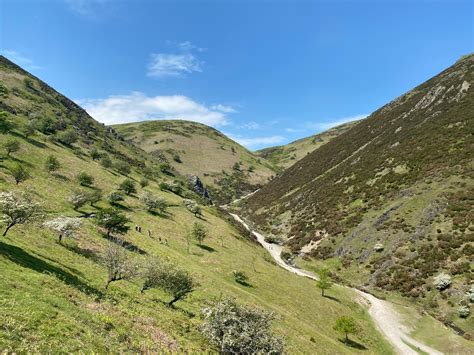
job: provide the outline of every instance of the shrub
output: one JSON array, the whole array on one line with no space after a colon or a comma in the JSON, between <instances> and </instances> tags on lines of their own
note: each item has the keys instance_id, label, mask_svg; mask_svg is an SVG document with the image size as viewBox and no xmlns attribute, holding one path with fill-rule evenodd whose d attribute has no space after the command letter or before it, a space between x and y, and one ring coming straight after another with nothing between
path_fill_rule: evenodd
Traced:
<instances>
[{"instance_id":1,"label":"shrub","mask_svg":"<svg viewBox=\"0 0 474 355\"><path fill-rule=\"evenodd\" d=\"M88 201L88 197L86 193L81 191L75 191L77 192L73 192L68 198L68 202L72 204L74 210L77 210L84 205Z\"/></svg>"},{"instance_id":2,"label":"shrub","mask_svg":"<svg viewBox=\"0 0 474 355\"><path fill-rule=\"evenodd\" d=\"M469 306L461 305L458 309L458 313L461 318L467 318L470 314L470 310Z\"/></svg>"},{"instance_id":3,"label":"shrub","mask_svg":"<svg viewBox=\"0 0 474 355\"><path fill-rule=\"evenodd\" d=\"M117 205L120 202L124 200L124 199L123 195L120 192L114 191L110 193L107 198L108 202L113 205Z\"/></svg>"},{"instance_id":4,"label":"shrub","mask_svg":"<svg viewBox=\"0 0 474 355\"><path fill-rule=\"evenodd\" d=\"M188 210L196 216L198 215L202 215L202 211L200 207L197 203L196 201L189 199L183 199L183 203Z\"/></svg>"},{"instance_id":5,"label":"shrub","mask_svg":"<svg viewBox=\"0 0 474 355\"><path fill-rule=\"evenodd\" d=\"M157 210L162 214L166 213L166 212L168 205L165 199L159 198L148 192L145 192L145 193L141 195L140 199L148 212L153 212Z\"/></svg>"},{"instance_id":6,"label":"shrub","mask_svg":"<svg viewBox=\"0 0 474 355\"><path fill-rule=\"evenodd\" d=\"M95 206L93 205L98 202L102 199L102 191L99 189L94 189L94 190L89 193L88 192L87 199L91 206Z\"/></svg>"},{"instance_id":7,"label":"shrub","mask_svg":"<svg viewBox=\"0 0 474 355\"><path fill-rule=\"evenodd\" d=\"M171 174L171 166L167 163L161 163L159 166L159 170L163 173L167 174Z\"/></svg>"},{"instance_id":8,"label":"shrub","mask_svg":"<svg viewBox=\"0 0 474 355\"><path fill-rule=\"evenodd\" d=\"M94 182L94 178L90 175L85 172L80 172L76 177L77 181L83 186L92 186Z\"/></svg>"},{"instance_id":9,"label":"shrub","mask_svg":"<svg viewBox=\"0 0 474 355\"><path fill-rule=\"evenodd\" d=\"M48 221L43 224L44 226L57 232L59 238L59 242L61 242L63 237L69 237L73 236L75 231L79 228L81 224L81 220L78 218L60 216L52 220Z\"/></svg>"},{"instance_id":10,"label":"shrub","mask_svg":"<svg viewBox=\"0 0 474 355\"><path fill-rule=\"evenodd\" d=\"M101 158L101 154L100 153L97 149L98 148L93 147L90 152L91 157L94 161L97 160Z\"/></svg>"},{"instance_id":11,"label":"shrub","mask_svg":"<svg viewBox=\"0 0 474 355\"><path fill-rule=\"evenodd\" d=\"M469 290L467 291L466 296L470 302L474 302L474 285L471 285Z\"/></svg>"},{"instance_id":12,"label":"shrub","mask_svg":"<svg viewBox=\"0 0 474 355\"><path fill-rule=\"evenodd\" d=\"M115 281L131 279L137 272L136 268L128 256L126 250L122 245L118 245L114 243L109 243L105 251L103 256L103 260L107 268L108 272L108 277L107 282L105 288L107 289L110 283Z\"/></svg>"},{"instance_id":13,"label":"shrub","mask_svg":"<svg viewBox=\"0 0 474 355\"><path fill-rule=\"evenodd\" d=\"M29 194L17 192L2 192L0 195L0 210L2 214L1 221L6 224L6 228L3 233L5 237L7 233L13 226L20 224L26 224L35 221L41 217L42 211L39 204L34 202Z\"/></svg>"},{"instance_id":14,"label":"shrub","mask_svg":"<svg viewBox=\"0 0 474 355\"><path fill-rule=\"evenodd\" d=\"M172 306L176 302L183 299L194 290L196 284L191 275L187 271L183 270L174 264L163 260L154 260L147 263L147 266L144 273L144 278L145 280L142 288L142 292L148 289L153 288L160 289L171 296L172 300L168 302L168 306Z\"/></svg>"},{"instance_id":15,"label":"shrub","mask_svg":"<svg viewBox=\"0 0 474 355\"><path fill-rule=\"evenodd\" d=\"M192 234L193 238L197 240L199 245L201 245L203 241L207 236L207 232L208 233L205 227L201 224L197 222L196 221L193 225Z\"/></svg>"},{"instance_id":16,"label":"shrub","mask_svg":"<svg viewBox=\"0 0 474 355\"><path fill-rule=\"evenodd\" d=\"M36 132L37 126L35 121L30 120L26 122L26 123L21 129L21 131L26 138L35 134Z\"/></svg>"},{"instance_id":17,"label":"shrub","mask_svg":"<svg viewBox=\"0 0 474 355\"><path fill-rule=\"evenodd\" d=\"M140 186L143 188L149 185L149 180L145 178L142 178L140 181Z\"/></svg>"},{"instance_id":18,"label":"shrub","mask_svg":"<svg viewBox=\"0 0 474 355\"><path fill-rule=\"evenodd\" d=\"M323 297L325 296L324 292L332 287L332 282L330 276L329 270L328 270L324 268L319 270L317 274L319 279L316 282L317 287L321 289L321 294Z\"/></svg>"},{"instance_id":19,"label":"shrub","mask_svg":"<svg viewBox=\"0 0 474 355\"><path fill-rule=\"evenodd\" d=\"M107 169L112 167L112 162L108 155L104 154L102 157L100 162L103 167Z\"/></svg>"},{"instance_id":20,"label":"shrub","mask_svg":"<svg viewBox=\"0 0 474 355\"><path fill-rule=\"evenodd\" d=\"M78 135L76 131L72 128L67 129L67 130L60 132L57 136L58 141L62 143L67 146L70 146L78 140Z\"/></svg>"},{"instance_id":21,"label":"shrub","mask_svg":"<svg viewBox=\"0 0 474 355\"><path fill-rule=\"evenodd\" d=\"M134 193L136 193L136 189L135 184L132 179L126 179L120 184L119 189L123 191L126 195L130 195Z\"/></svg>"},{"instance_id":22,"label":"shrub","mask_svg":"<svg viewBox=\"0 0 474 355\"><path fill-rule=\"evenodd\" d=\"M271 330L271 323L275 318L275 314L258 308L237 304L234 299L226 298L212 302L209 306L202 309L203 324L200 329L204 336L224 354L280 354L284 353L284 341L279 337L274 335Z\"/></svg>"},{"instance_id":23,"label":"shrub","mask_svg":"<svg viewBox=\"0 0 474 355\"><path fill-rule=\"evenodd\" d=\"M45 117L38 120L38 130L44 134L48 135L56 133L57 127L56 121L49 117Z\"/></svg>"},{"instance_id":24,"label":"shrub","mask_svg":"<svg viewBox=\"0 0 474 355\"><path fill-rule=\"evenodd\" d=\"M434 279L433 284L437 289L442 291L450 286L452 282L452 280L451 276L445 273L439 273Z\"/></svg>"},{"instance_id":25,"label":"shrub","mask_svg":"<svg viewBox=\"0 0 474 355\"><path fill-rule=\"evenodd\" d=\"M1 111L0 114L0 133L4 133L5 134L9 132L14 128L14 124L9 120L9 116L7 112L3 111Z\"/></svg>"},{"instance_id":26,"label":"shrub","mask_svg":"<svg viewBox=\"0 0 474 355\"><path fill-rule=\"evenodd\" d=\"M126 162L120 160L115 162L114 166L117 171L123 175L127 176L130 174L131 170L130 165Z\"/></svg>"},{"instance_id":27,"label":"shrub","mask_svg":"<svg viewBox=\"0 0 474 355\"><path fill-rule=\"evenodd\" d=\"M173 160L178 163L182 163L182 161L179 155L178 154L174 154L173 156Z\"/></svg>"},{"instance_id":28,"label":"shrub","mask_svg":"<svg viewBox=\"0 0 474 355\"><path fill-rule=\"evenodd\" d=\"M45 165L45 169L50 173L51 173L58 170L61 166L59 161L54 155L50 155L46 158Z\"/></svg>"},{"instance_id":29,"label":"shrub","mask_svg":"<svg viewBox=\"0 0 474 355\"><path fill-rule=\"evenodd\" d=\"M336 323L333 329L345 335L345 339L346 345L349 341L348 335L356 332L357 328L357 325L355 321L352 317L346 316L342 316L336 320Z\"/></svg>"},{"instance_id":30,"label":"shrub","mask_svg":"<svg viewBox=\"0 0 474 355\"><path fill-rule=\"evenodd\" d=\"M10 173L14 179L17 185L21 182L23 182L30 178L30 175L28 170L18 163L17 165L16 165L10 169Z\"/></svg>"},{"instance_id":31,"label":"shrub","mask_svg":"<svg viewBox=\"0 0 474 355\"><path fill-rule=\"evenodd\" d=\"M280 244L282 243L282 239L276 236L272 235L266 235L264 238L265 242L273 244Z\"/></svg>"},{"instance_id":32,"label":"shrub","mask_svg":"<svg viewBox=\"0 0 474 355\"><path fill-rule=\"evenodd\" d=\"M7 156L10 156L11 153L14 153L20 150L20 144L18 140L10 138L4 144L4 148L7 154Z\"/></svg>"},{"instance_id":33,"label":"shrub","mask_svg":"<svg viewBox=\"0 0 474 355\"><path fill-rule=\"evenodd\" d=\"M96 217L96 222L98 226L103 228L106 232L107 237L110 237L111 234L123 234L127 233L130 227L127 224L130 220L122 213L119 210L110 208L100 210Z\"/></svg>"},{"instance_id":34,"label":"shrub","mask_svg":"<svg viewBox=\"0 0 474 355\"><path fill-rule=\"evenodd\" d=\"M164 181L160 183L159 186L162 191L169 191L181 196L183 192L183 188L182 186L178 184L173 182L174 183L164 182Z\"/></svg>"},{"instance_id":35,"label":"shrub","mask_svg":"<svg viewBox=\"0 0 474 355\"><path fill-rule=\"evenodd\" d=\"M249 280L247 275L242 271L238 271L234 270L233 272L234 280L238 283L242 285L247 286L249 285L248 280Z\"/></svg>"}]
</instances>

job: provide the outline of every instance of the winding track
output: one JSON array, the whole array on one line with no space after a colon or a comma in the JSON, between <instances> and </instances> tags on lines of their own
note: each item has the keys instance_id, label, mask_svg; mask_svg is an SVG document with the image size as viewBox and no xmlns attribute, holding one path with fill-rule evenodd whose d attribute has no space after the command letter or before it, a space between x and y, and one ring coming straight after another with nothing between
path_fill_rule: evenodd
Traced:
<instances>
[{"instance_id":1,"label":"winding track","mask_svg":"<svg viewBox=\"0 0 474 355\"><path fill-rule=\"evenodd\" d=\"M399 314L393 308L389 302L381 300L370 294L354 288L350 288L355 292L369 302L369 313L379 329L385 337L393 346L398 354L415 355L419 355L418 351L412 350L414 348L429 354L437 355L441 355L442 353L410 337L408 329L401 323ZM254 235L259 243L268 251L279 266L290 272L300 276L307 277L317 281L317 276L306 270L300 269L287 264L281 257L282 246L266 242L263 235L253 230L237 215L229 212L232 217Z\"/></svg>"}]
</instances>

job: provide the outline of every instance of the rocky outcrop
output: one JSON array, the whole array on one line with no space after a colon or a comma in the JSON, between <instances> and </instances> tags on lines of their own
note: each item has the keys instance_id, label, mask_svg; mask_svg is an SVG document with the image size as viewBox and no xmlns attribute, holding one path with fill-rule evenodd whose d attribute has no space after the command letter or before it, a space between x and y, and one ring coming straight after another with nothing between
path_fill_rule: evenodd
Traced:
<instances>
[{"instance_id":1,"label":"rocky outcrop","mask_svg":"<svg viewBox=\"0 0 474 355\"><path fill-rule=\"evenodd\" d=\"M193 191L197 193L200 196L212 203L209 193L207 189L199 178L198 176L194 175L190 176L189 176L188 180L189 184Z\"/></svg>"}]
</instances>

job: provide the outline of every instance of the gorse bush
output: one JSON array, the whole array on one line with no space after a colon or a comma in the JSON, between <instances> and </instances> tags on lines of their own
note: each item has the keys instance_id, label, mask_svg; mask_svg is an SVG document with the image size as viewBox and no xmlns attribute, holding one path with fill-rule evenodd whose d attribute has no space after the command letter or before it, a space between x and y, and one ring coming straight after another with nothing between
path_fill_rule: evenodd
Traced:
<instances>
[{"instance_id":1,"label":"gorse bush","mask_svg":"<svg viewBox=\"0 0 474 355\"><path fill-rule=\"evenodd\" d=\"M273 334L271 330L271 324L276 314L248 306L237 304L234 299L226 298L212 302L209 306L202 309L202 313L203 323L200 329L203 335L208 339L210 343L216 346L222 354L280 354L284 353L284 343L283 339Z\"/></svg>"}]
</instances>

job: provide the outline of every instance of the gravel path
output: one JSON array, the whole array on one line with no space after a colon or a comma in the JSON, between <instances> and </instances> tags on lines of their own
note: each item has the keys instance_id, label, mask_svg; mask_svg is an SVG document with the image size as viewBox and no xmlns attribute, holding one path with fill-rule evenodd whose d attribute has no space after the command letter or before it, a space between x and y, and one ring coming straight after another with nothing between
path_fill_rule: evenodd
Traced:
<instances>
[{"instance_id":1,"label":"gravel path","mask_svg":"<svg viewBox=\"0 0 474 355\"><path fill-rule=\"evenodd\" d=\"M416 355L420 353L412 349L413 347L426 353L438 355L442 353L426 345L421 343L409 336L409 330L401 323L399 314L397 313L389 302L379 299L372 295L357 289L351 288L351 289L369 302L369 314L372 318L381 332L392 345L399 354ZM255 236L257 240L271 255L277 264L281 267L292 273L315 280L317 279L316 275L308 271L288 265L281 257L282 247L279 245L266 242L263 235L252 230L237 214L229 213L235 220L241 224ZM412 347L407 345L408 342Z\"/></svg>"}]
</instances>

